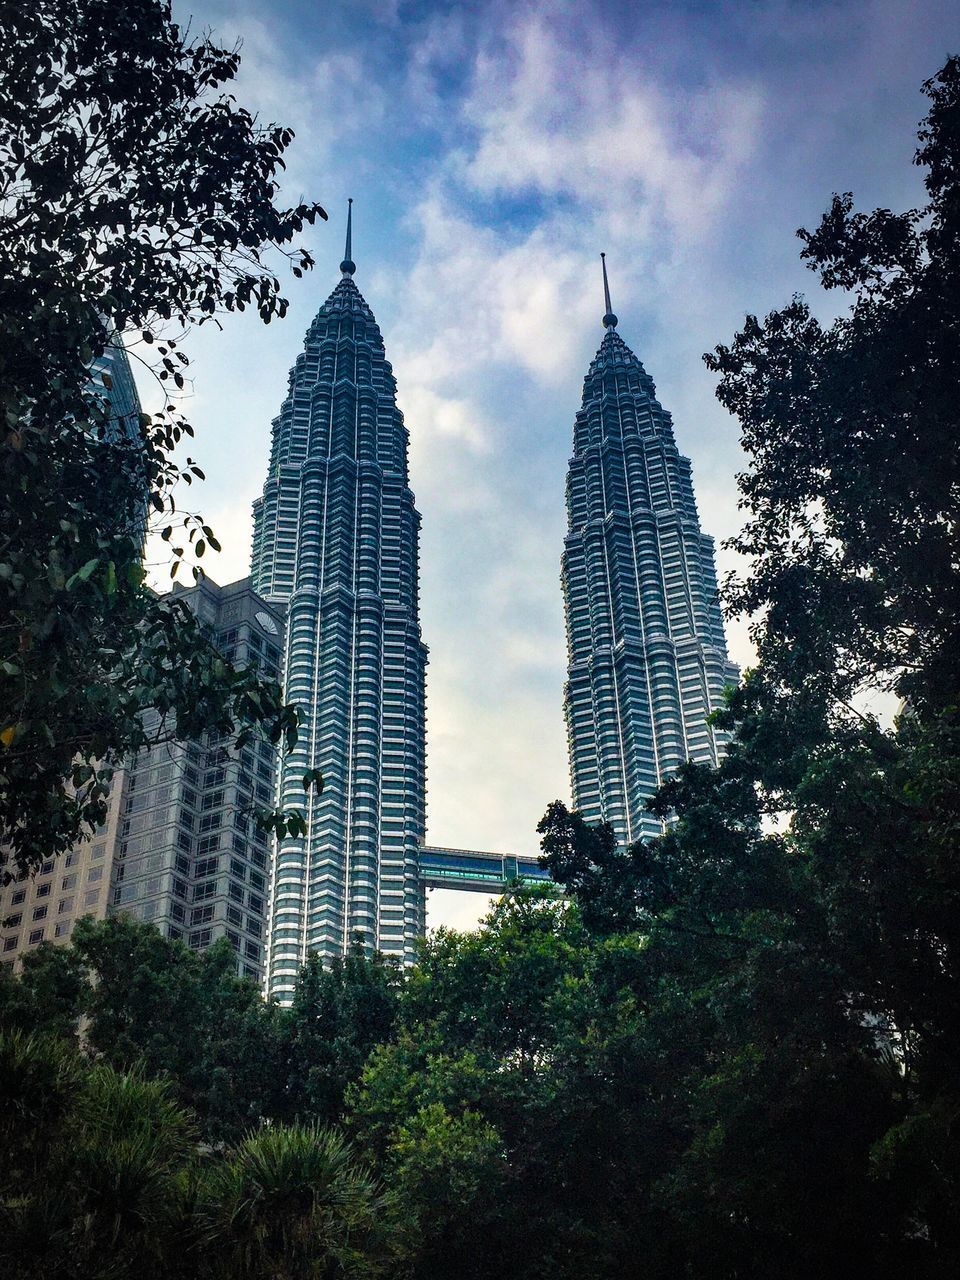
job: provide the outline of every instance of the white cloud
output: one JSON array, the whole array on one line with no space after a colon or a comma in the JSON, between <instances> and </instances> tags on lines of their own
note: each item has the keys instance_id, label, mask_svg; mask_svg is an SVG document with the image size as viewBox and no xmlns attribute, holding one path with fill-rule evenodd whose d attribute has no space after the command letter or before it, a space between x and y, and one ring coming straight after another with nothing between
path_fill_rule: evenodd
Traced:
<instances>
[{"instance_id":1,"label":"white cloud","mask_svg":"<svg viewBox=\"0 0 960 1280\"><path fill-rule=\"evenodd\" d=\"M763 92L752 82L717 83L694 89L661 86L654 68L639 69L599 41L591 48L563 43L554 24L539 14L519 22L514 34L515 60L483 55L478 62L477 87L464 112L479 133L476 151L463 165L463 177L482 192L536 192L569 196L584 206L605 206L629 222L621 228L636 239L638 205L666 221L672 232L703 233L736 185L742 167L754 152L763 110Z\"/></svg>"}]
</instances>

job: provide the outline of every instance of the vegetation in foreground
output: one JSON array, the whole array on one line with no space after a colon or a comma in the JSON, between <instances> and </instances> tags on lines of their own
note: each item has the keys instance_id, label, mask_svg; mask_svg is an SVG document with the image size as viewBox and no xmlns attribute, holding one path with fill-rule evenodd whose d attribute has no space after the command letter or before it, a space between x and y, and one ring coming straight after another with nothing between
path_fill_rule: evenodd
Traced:
<instances>
[{"instance_id":1,"label":"vegetation in foreground","mask_svg":"<svg viewBox=\"0 0 960 1280\"><path fill-rule=\"evenodd\" d=\"M174 573L186 557L219 548L212 530L194 513L177 509L177 487L203 477L199 467L175 454L194 434L179 397L189 369L182 341L195 326L251 306L265 323L287 312L274 262L287 262L297 276L313 262L294 242L306 224L327 216L317 204L278 205L278 180L292 132L280 126L264 127L223 88L237 75L239 56L206 38L193 39L172 21L168 0L34 0L1 6L3 57L0 61L0 850L21 871L35 869L103 822L113 764L153 742L190 739L211 728L241 744L254 733L295 740L297 719L276 685L222 659L184 604L150 591L143 580L142 545L147 515L171 545ZM126 347L164 397L159 410L130 423L111 398L112 377L96 363L110 344ZM265 814L275 827L299 819Z\"/></svg>"}]
</instances>

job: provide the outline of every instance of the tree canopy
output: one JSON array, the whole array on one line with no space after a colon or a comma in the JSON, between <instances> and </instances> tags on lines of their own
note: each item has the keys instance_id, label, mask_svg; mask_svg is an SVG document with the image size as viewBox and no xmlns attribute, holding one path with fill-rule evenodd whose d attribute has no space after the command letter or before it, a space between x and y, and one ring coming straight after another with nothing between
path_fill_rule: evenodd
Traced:
<instances>
[{"instance_id":1,"label":"tree canopy","mask_svg":"<svg viewBox=\"0 0 960 1280\"><path fill-rule=\"evenodd\" d=\"M168 0L39 0L3 6L4 57L0 63L0 715L0 846L22 871L70 845L104 818L111 763L148 742L142 712L151 707L161 714L150 736L188 738L208 729L240 736L295 734L296 718L276 687L222 660L183 604L156 596L144 586L141 553L144 512L149 509L173 548L175 569L190 547L197 558L218 542L201 517L177 512L175 486L201 475L193 461L178 462L174 448L194 432L177 399L188 365L180 340L192 326L252 306L266 323L287 310L274 264L288 263L298 276L312 261L294 242L304 225L326 215L318 204L280 205L277 175L293 134L283 126L263 126L223 88L236 76L240 54L207 38L192 38L172 20ZM129 428L111 398L112 377L96 368L109 344L136 344L135 357L163 391L164 405Z\"/></svg>"}]
</instances>

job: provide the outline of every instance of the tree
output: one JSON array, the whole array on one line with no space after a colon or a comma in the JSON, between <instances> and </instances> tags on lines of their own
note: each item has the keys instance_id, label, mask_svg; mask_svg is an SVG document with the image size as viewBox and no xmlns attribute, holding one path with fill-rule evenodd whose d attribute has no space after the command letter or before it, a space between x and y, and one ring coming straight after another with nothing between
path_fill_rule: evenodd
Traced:
<instances>
[{"instance_id":1,"label":"tree","mask_svg":"<svg viewBox=\"0 0 960 1280\"><path fill-rule=\"evenodd\" d=\"M0 1027L38 1033L51 1037L70 1039L75 1035L87 990L86 971L79 957L72 947L60 947L50 943L45 943L21 956L21 972L15 979L8 965L0 967Z\"/></svg>"},{"instance_id":2,"label":"tree","mask_svg":"<svg viewBox=\"0 0 960 1280\"><path fill-rule=\"evenodd\" d=\"M180 1176L193 1151L195 1136L190 1116L175 1104L165 1083L145 1081L139 1074L118 1074L107 1066L87 1067L60 1042L0 1032L0 1056L4 1068L17 1068L19 1104L12 1114L5 1109L5 1151L10 1153L0 1177L0 1254L6 1275L26 1280L54 1275L83 1280L87 1277L168 1276L180 1273L185 1208ZM34 1091L42 1085L42 1101Z\"/></svg>"},{"instance_id":3,"label":"tree","mask_svg":"<svg viewBox=\"0 0 960 1280\"><path fill-rule=\"evenodd\" d=\"M502 900L475 934L440 931L427 940L401 995L396 1039L372 1052L359 1084L348 1090L348 1128L397 1192L414 1242L412 1265L416 1278L613 1274L627 1256L607 1247L623 1206L610 1203L610 1190L627 1163L634 1175L647 1150L620 1143L630 1124L629 1113L607 1106L602 1129L599 1118L610 1101L609 1077L585 1068L586 1046L605 1042L611 1025L626 1035L623 1019L631 1016L619 1000L613 972L633 944L596 949L583 928L576 909L537 890L519 889ZM599 972L607 974L601 998Z\"/></svg>"},{"instance_id":4,"label":"tree","mask_svg":"<svg viewBox=\"0 0 960 1280\"><path fill-rule=\"evenodd\" d=\"M244 1140L229 1159L213 1168L201 1191L199 1218L204 1249L209 1259L208 1275L238 1280L302 1280L320 1275L335 1280L368 1280L384 1273L395 1252L396 1231L392 1218L392 1202L358 1160L342 1136L329 1129L296 1126L264 1129Z\"/></svg>"},{"instance_id":5,"label":"tree","mask_svg":"<svg viewBox=\"0 0 960 1280\"><path fill-rule=\"evenodd\" d=\"M897 215L886 209L855 213L851 194L837 196L815 232L800 231L804 258L826 288L853 291L851 311L824 328L801 298L760 321L752 315L729 347L721 345L704 359L721 377L717 398L740 419L751 468L738 480L749 523L732 545L752 559L749 577L727 583L729 606L758 618L753 629L763 676L782 694L826 699L841 706L866 684L885 686L910 699L915 710L937 713L955 699L960 662L958 557L960 530L960 467L955 446L960 365L960 208L957 152L960 136L960 60L953 58L923 87L933 106L921 128L916 163L926 168L927 205Z\"/></svg>"},{"instance_id":6,"label":"tree","mask_svg":"<svg viewBox=\"0 0 960 1280\"><path fill-rule=\"evenodd\" d=\"M368 958L358 944L343 958L337 958L326 968L317 953L310 954L297 979L290 1008L283 1020L283 1039L287 1073L283 1104L285 1117L329 1124L342 1121L345 1089L358 1078L373 1047L391 1040L396 1016L401 981L399 969L379 954Z\"/></svg>"},{"instance_id":7,"label":"tree","mask_svg":"<svg viewBox=\"0 0 960 1280\"><path fill-rule=\"evenodd\" d=\"M278 687L221 659L184 606L146 590L140 563L141 520L146 500L174 549L174 572L190 546L198 558L217 540L198 516L177 517L174 486L201 474L191 460L178 465L172 451L193 430L174 402L187 364L179 339L192 326L251 305L266 323L287 310L269 254L289 260L296 276L313 264L304 249L287 248L306 224L326 215L316 203L278 207L276 175L293 134L280 126L263 127L222 88L237 74L239 53L190 36L172 22L168 0L41 0L2 6L5 55L0 72L0 611L0 845L23 871L70 845L102 821L113 762L156 738L191 738L204 729L235 736L238 745L256 731L277 740L295 735L296 713L283 705ZM111 405L109 375L91 382L91 368L109 342L130 344L168 397L160 413L142 420L133 440ZM153 707L160 727L148 733L142 713Z\"/></svg>"},{"instance_id":8,"label":"tree","mask_svg":"<svg viewBox=\"0 0 960 1280\"><path fill-rule=\"evenodd\" d=\"M150 1077L168 1077L179 1101L194 1111L205 1138L212 1142L234 1141L265 1117L277 1115L282 1105L283 1042L281 1009L263 1002L255 984L237 977L234 952L225 939L200 953L163 936L157 928L120 915L98 923L81 919L73 931L73 950L89 976L85 1003L84 1042L101 1058L122 1072L140 1068Z\"/></svg>"},{"instance_id":9,"label":"tree","mask_svg":"<svg viewBox=\"0 0 960 1280\"><path fill-rule=\"evenodd\" d=\"M372 1280L400 1262L402 1243L393 1201L359 1161L342 1136L331 1130L275 1126L248 1133L233 1149L219 1152L201 1146L193 1115L176 1101L170 1081L146 1080L141 1071L121 1072L101 1062L92 1065L62 1041L0 1030L0 1086L3 1090L0 1132L5 1147L0 1177L0 1266L14 1280L56 1276L69 1280L146 1278L296 1280L319 1276Z\"/></svg>"}]
</instances>

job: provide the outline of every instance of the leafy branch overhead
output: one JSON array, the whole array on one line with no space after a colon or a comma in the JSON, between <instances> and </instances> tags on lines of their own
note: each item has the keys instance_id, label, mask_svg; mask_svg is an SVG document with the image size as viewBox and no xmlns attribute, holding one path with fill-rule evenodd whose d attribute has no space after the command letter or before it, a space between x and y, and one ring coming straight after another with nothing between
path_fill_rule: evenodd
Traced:
<instances>
[{"instance_id":1,"label":"leafy branch overhead","mask_svg":"<svg viewBox=\"0 0 960 1280\"><path fill-rule=\"evenodd\" d=\"M181 31L164 0L135 0L121 6L101 0L41 0L4 8L5 52L0 68L0 733L0 840L23 869L68 846L102 818L112 762L148 743L142 712L159 707L162 735L177 738L204 730L294 736L297 718L275 685L234 668L215 653L182 604L153 595L144 584L140 560L147 505L156 514L178 566L190 546L197 558L219 543L202 517L178 513L175 486L203 476L191 458L181 466L172 454L194 429L175 402L188 363L179 343L192 326L252 307L266 323L288 310L277 271L286 266L299 276L313 261L296 239L307 225L327 216L317 203L281 204L278 179L293 133L280 125L264 126L225 90L239 67L239 52ZM111 372L95 372L110 344L130 345L164 390L162 410L131 424L120 415Z\"/></svg>"}]
</instances>

